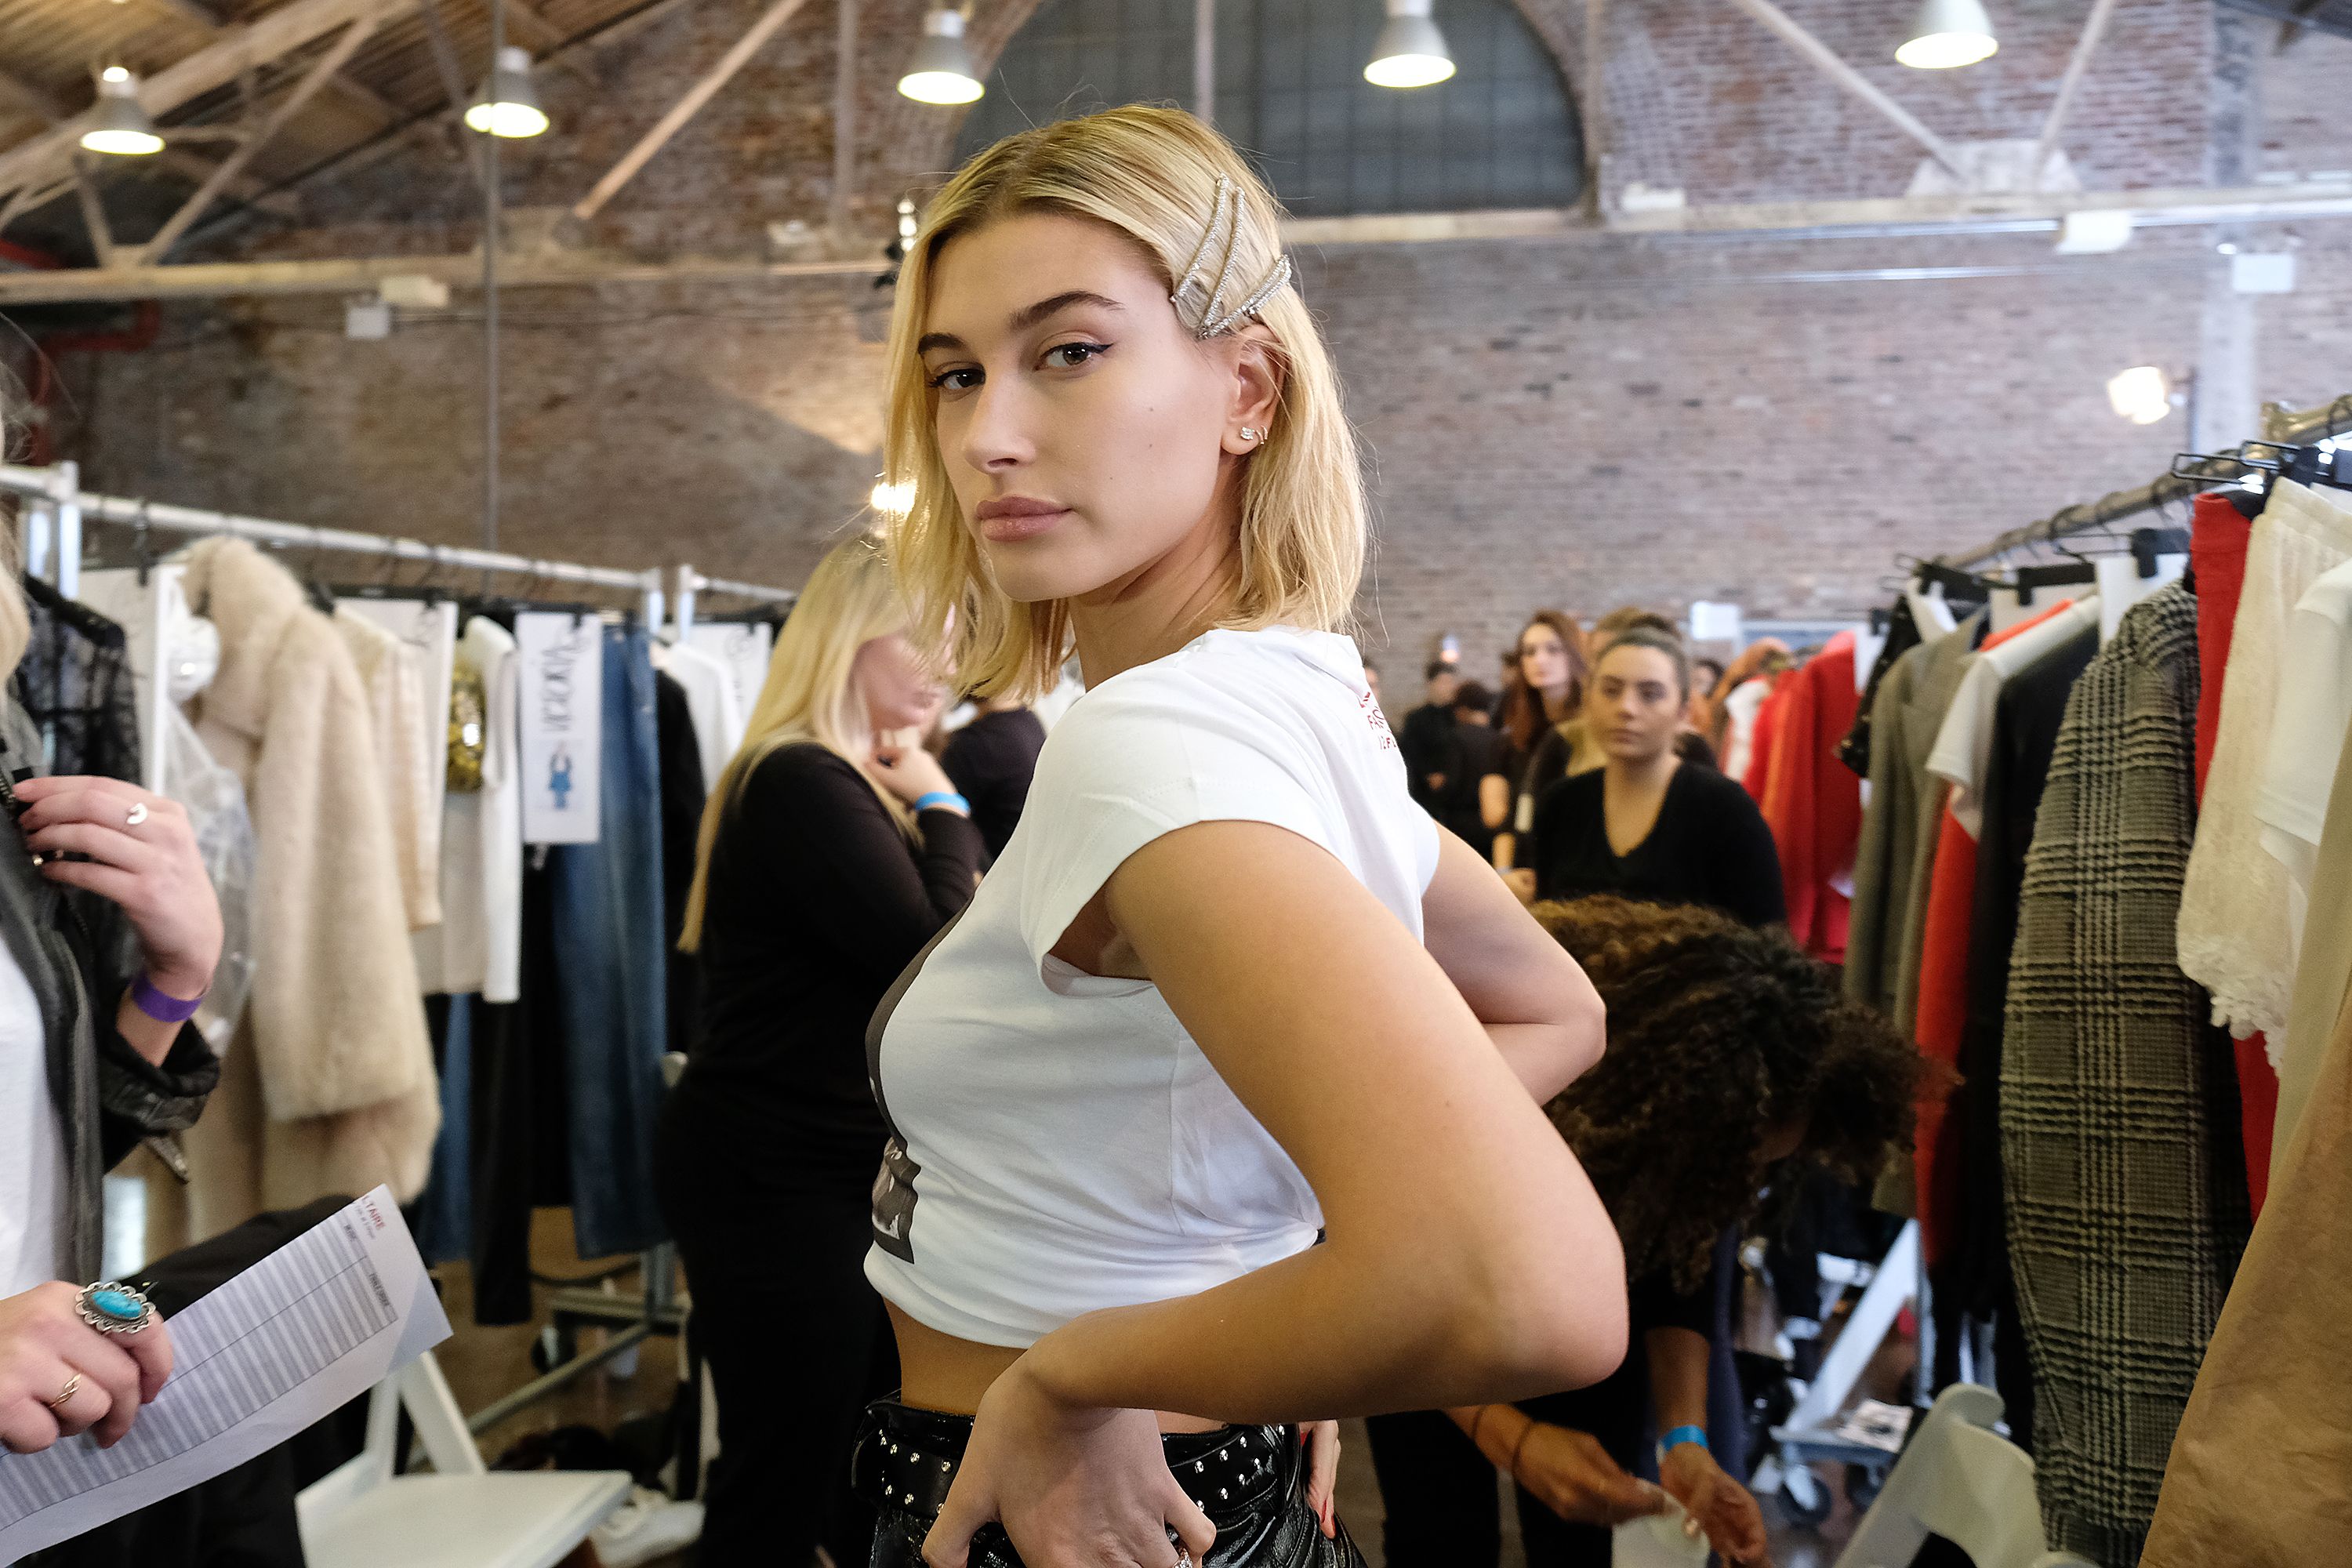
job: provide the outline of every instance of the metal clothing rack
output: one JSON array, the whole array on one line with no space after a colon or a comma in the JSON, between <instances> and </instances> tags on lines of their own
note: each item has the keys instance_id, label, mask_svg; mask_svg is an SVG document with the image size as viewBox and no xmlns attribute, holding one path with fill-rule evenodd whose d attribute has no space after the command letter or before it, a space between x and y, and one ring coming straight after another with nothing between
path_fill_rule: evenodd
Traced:
<instances>
[{"instance_id":1,"label":"metal clothing rack","mask_svg":"<svg viewBox=\"0 0 2352 1568\"><path fill-rule=\"evenodd\" d=\"M520 576L530 582L572 584L636 594L648 628L662 627L667 598L663 568L628 571L267 519L84 491L77 464L68 461L44 468L0 464L0 491L25 498L20 525L24 569L70 598L79 596L85 524L99 521L174 533L234 536L273 546L359 554L430 566ZM597 1367L622 1356L656 1332L677 1334L687 1313L677 1291L675 1248L666 1242L640 1256L642 1294L632 1298L582 1286L557 1289L551 1298L551 1363L543 1374L467 1417L468 1427L476 1436ZM718 593L790 606L797 591L764 584L709 578L683 564L677 568L677 634L682 637L691 624L698 593ZM585 1326L613 1330L604 1344L574 1354L577 1332Z\"/></svg>"},{"instance_id":2,"label":"metal clothing rack","mask_svg":"<svg viewBox=\"0 0 2352 1568\"><path fill-rule=\"evenodd\" d=\"M48 468L0 466L0 489L27 498L24 520L26 569L72 597L78 585L84 523L95 521L178 533L227 535L277 546L362 554L445 568L517 575L540 581L591 585L639 594L647 625L659 625L665 601L663 570L625 571L429 542L419 540L289 522L81 490L78 465L65 461Z\"/></svg>"},{"instance_id":3,"label":"metal clothing rack","mask_svg":"<svg viewBox=\"0 0 2352 1568\"><path fill-rule=\"evenodd\" d=\"M2044 519L2002 534L1971 551L1938 556L1937 563L1958 569L1972 568L2023 550L2053 544L2060 537L2112 523L2126 517L2191 499L2201 490L2240 476L2229 471L2227 457L2192 464L2135 489L2113 493L2095 501L2070 506ZM2264 408L2264 437L2235 449L2241 455L2251 446L2310 444L2352 430L2352 393L2322 407L2296 412L2274 404Z\"/></svg>"},{"instance_id":4,"label":"metal clothing rack","mask_svg":"<svg viewBox=\"0 0 2352 1568\"><path fill-rule=\"evenodd\" d=\"M694 624L699 595L709 592L778 605L788 609L797 602L798 591L706 576L686 563L676 568L675 636L682 640Z\"/></svg>"}]
</instances>

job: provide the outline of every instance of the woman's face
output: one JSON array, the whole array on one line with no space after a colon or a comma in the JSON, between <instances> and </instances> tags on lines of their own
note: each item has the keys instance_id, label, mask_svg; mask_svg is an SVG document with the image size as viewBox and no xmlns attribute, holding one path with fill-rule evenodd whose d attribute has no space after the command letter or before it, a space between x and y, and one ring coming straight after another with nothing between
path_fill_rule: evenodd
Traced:
<instances>
[{"instance_id":1,"label":"woman's face","mask_svg":"<svg viewBox=\"0 0 2352 1568\"><path fill-rule=\"evenodd\" d=\"M1238 431L1268 424L1275 393L1263 353L1242 341L1262 327L1204 344L1192 338L1168 300L1168 285L1131 239L1100 224L1060 214L1023 213L950 239L938 257L919 351L934 393L934 430L962 513L1003 591L1018 603L1076 597L1131 586L1189 539L1199 540L1221 515L1216 503L1239 456L1255 448Z\"/></svg>"},{"instance_id":2,"label":"woman's face","mask_svg":"<svg viewBox=\"0 0 2352 1568\"><path fill-rule=\"evenodd\" d=\"M942 708L947 689L934 668L904 635L893 634L867 640L859 648L853 663L852 681L866 701L869 723L877 734L927 727Z\"/></svg>"},{"instance_id":3,"label":"woman's face","mask_svg":"<svg viewBox=\"0 0 2352 1568\"><path fill-rule=\"evenodd\" d=\"M1672 745L1682 721L1685 701L1675 661L1662 651L1634 644L1618 644L1605 652L1596 668L1588 700L1588 718L1606 754L1614 761L1644 762L1655 760Z\"/></svg>"},{"instance_id":4,"label":"woman's face","mask_svg":"<svg viewBox=\"0 0 2352 1568\"><path fill-rule=\"evenodd\" d=\"M1518 647L1520 674L1528 685L1555 698L1566 692L1573 678L1568 647L1558 631L1540 621L1528 626L1521 636Z\"/></svg>"}]
</instances>

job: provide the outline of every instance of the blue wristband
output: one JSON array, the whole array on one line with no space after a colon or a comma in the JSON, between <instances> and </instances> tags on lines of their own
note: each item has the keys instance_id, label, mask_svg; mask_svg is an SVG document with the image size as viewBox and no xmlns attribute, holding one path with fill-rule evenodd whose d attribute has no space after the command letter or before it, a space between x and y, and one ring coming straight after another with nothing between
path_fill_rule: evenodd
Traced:
<instances>
[{"instance_id":1,"label":"blue wristband","mask_svg":"<svg viewBox=\"0 0 2352 1568\"><path fill-rule=\"evenodd\" d=\"M933 791L919 796L913 805L917 814L938 807L950 807L970 816L970 804L961 794L950 791Z\"/></svg>"},{"instance_id":2,"label":"blue wristband","mask_svg":"<svg viewBox=\"0 0 2352 1568\"><path fill-rule=\"evenodd\" d=\"M1696 1444L1702 1448L1711 1451L1706 1434L1703 1427L1696 1425L1686 1425L1671 1429L1659 1443L1661 1456L1684 1444Z\"/></svg>"}]
</instances>

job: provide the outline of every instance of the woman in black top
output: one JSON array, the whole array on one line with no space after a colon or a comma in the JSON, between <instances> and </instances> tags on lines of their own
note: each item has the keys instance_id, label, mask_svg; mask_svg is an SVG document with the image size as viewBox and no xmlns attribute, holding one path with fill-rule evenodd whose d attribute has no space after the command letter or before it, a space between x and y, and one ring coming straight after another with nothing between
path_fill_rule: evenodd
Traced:
<instances>
[{"instance_id":1,"label":"woman in black top","mask_svg":"<svg viewBox=\"0 0 2352 1568\"><path fill-rule=\"evenodd\" d=\"M1675 744L1690 695L1687 658L1678 638L1639 626L1618 635L1596 665L1584 721L1606 754L1603 767L1555 783L1536 802L1533 816L1537 896L1549 900L1606 892L1651 902L1704 905L1756 926L1785 921L1785 898L1777 853L1769 828L1745 789L1711 769L1685 763Z\"/></svg>"},{"instance_id":2,"label":"woman in black top","mask_svg":"<svg viewBox=\"0 0 2352 1568\"><path fill-rule=\"evenodd\" d=\"M710 1474L700 1561L807 1566L821 1541L837 1563L864 1562L875 1522L847 1491L848 1455L859 1410L897 1384L895 1347L880 1300L864 1279L870 1195L887 1132L867 1085L863 1039L869 1015L903 968L973 897L983 849L967 807L933 756L887 737L929 723L944 693L902 634L905 623L878 549L863 536L836 546L813 574L781 635L746 738L706 807L683 946L700 954L704 987L700 1025L685 1074L664 1107L656 1154L658 1194L697 1304L693 1328L718 1394L721 1450ZM809 1356L778 1356L778 1344L824 1347Z\"/></svg>"}]
</instances>

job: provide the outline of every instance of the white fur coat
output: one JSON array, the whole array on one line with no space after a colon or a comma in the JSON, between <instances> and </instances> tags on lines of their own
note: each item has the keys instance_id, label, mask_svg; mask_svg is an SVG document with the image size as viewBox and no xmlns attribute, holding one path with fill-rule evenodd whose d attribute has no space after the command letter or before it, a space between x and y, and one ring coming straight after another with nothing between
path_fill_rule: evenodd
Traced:
<instances>
[{"instance_id":1,"label":"white fur coat","mask_svg":"<svg viewBox=\"0 0 2352 1568\"><path fill-rule=\"evenodd\" d=\"M403 1202L422 1188L439 1118L437 1088L414 963L387 784L367 697L345 638L282 567L244 541L214 539L193 547L185 586L191 602L220 627L220 671L194 705L198 731L215 756L244 781L258 845L252 925L257 964L247 1014L227 1052L221 1087L186 1141L193 1179L183 1194L160 1181L150 1243L163 1247L209 1236L260 1212L387 1184Z\"/></svg>"}]
</instances>

